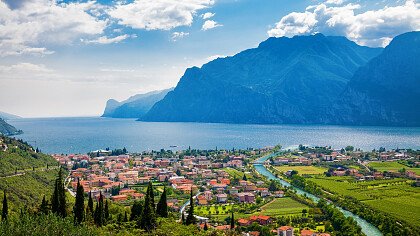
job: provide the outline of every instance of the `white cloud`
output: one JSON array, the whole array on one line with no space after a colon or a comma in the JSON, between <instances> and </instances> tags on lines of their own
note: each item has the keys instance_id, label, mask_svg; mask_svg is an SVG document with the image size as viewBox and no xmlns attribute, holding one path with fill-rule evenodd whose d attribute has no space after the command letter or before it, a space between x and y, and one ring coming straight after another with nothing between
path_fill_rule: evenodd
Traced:
<instances>
[{"instance_id":1,"label":"white cloud","mask_svg":"<svg viewBox=\"0 0 420 236\"><path fill-rule=\"evenodd\" d=\"M390 7L384 7L383 9L373 10L363 12L360 5L356 4L349 4L338 6L328 6L324 3L314 6L310 6L303 12L293 12L283 17L272 29L267 32L269 36L279 37L284 36L290 37L295 35L312 34L319 32L329 35L343 35L356 42L362 45L375 46L386 46L392 38L399 34L409 31L420 30L420 5L413 0L408 0L401 5Z\"/></svg>"},{"instance_id":2,"label":"white cloud","mask_svg":"<svg viewBox=\"0 0 420 236\"><path fill-rule=\"evenodd\" d=\"M134 38L138 36L134 35L131 36L127 34L123 34L125 35L121 35L111 38L106 37L108 36L102 36L96 39L92 40L86 40L88 41L83 40L81 41L85 41L87 43L105 44L119 43L120 42L130 37Z\"/></svg>"},{"instance_id":3,"label":"white cloud","mask_svg":"<svg viewBox=\"0 0 420 236\"><path fill-rule=\"evenodd\" d=\"M211 20L206 20L202 26L202 30L206 31L207 30L222 26L224 26L220 24L215 21Z\"/></svg>"},{"instance_id":4,"label":"white cloud","mask_svg":"<svg viewBox=\"0 0 420 236\"><path fill-rule=\"evenodd\" d=\"M208 12L203 14L202 15L202 19L209 19L215 16L215 13Z\"/></svg>"},{"instance_id":5,"label":"white cloud","mask_svg":"<svg viewBox=\"0 0 420 236\"><path fill-rule=\"evenodd\" d=\"M328 0L324 3L329 4L333 4L340 5L344 3L344 0Z\"/></svg>"},{"instance_id":6,"label":"white cloud","mask_svg":"<svg viewBox=\"0 0 420 236\"><path fill-rule=\"evenodd\" d=\"M123 25L137 29L156 30L169 30L181 26L189 26L192 24L194 16L198 10L207 8L214 4L214 0L139 0L135 0L134 2L127 4L120 4L108 11L109 15L117 20L119 25Z\"/></svg>"},{"instance_id":7,"label":"white cloud","mask_svg":"<svg viewBox=\"0 0 420 236\"><path fill-rule=\"evenodd\" d=\"M61 2L59 3L55 0L28 0L22 1L18 4L10 4L14 1L8 0L9 6L4 2L0 1L0 56L27 54L51 54L52 51L41 45L50 44L67 44L71 43L82 36L92 36L102 34L108 24L107 20L101 20L92 15L92 12L97 12L101 10L101 6L94 1L65 3Z\"/></svg>"},{"instance_id":8,"label":"white cloud","mask_svg":"<svg viewBox=\"0 0 420 236\"><path fill-rule=\"evenodd\" d=\"M0 65L0 78L3 79L31 79L43 77L48 77L53 76L54 72L54 70L47 68L45 65L41 64L36 64L24 62L21 63L9 65Z\"/></svg>"},{"instance_id":9,"label":"white cloud","mask_svg":"<svg viewBox=\"0 0 420 236\"><path fill-rule=\"evenodd\" d=\"M172 41L177 41L177 40L185 37L189 35L189 33L187 32L173 32L171 37Z\"/></svg>"}]
</instances>

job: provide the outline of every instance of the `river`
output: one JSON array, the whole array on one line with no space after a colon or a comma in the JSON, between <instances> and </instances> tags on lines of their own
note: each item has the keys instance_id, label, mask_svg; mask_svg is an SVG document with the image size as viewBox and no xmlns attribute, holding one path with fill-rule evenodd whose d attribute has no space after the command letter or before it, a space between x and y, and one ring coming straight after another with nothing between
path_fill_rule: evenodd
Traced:
<instances>
[{"instance_id":1,"label":"river","mask_svg":"<svg viewBox=\"0 0 420 236\"><path fill-rule=\"evenodd\" d=\"M277 155L274 153L269 155L262 157L257 160L259 163L253 164L257 172L271 180L272 179L279 181L283 186L287 187L291 187L296 190L297 194L301 195L305 195L314 201L317 202L321 199L314 195L303 190L293 186L289 183L280 178L273 175L264 165L260 163L267 161L271 157ZM381 236L383 235L376 227L360 217L348 211L336 206L345 216L353 218L362 229L362 232L368 236Z\"/></svg>"}]
</instances>

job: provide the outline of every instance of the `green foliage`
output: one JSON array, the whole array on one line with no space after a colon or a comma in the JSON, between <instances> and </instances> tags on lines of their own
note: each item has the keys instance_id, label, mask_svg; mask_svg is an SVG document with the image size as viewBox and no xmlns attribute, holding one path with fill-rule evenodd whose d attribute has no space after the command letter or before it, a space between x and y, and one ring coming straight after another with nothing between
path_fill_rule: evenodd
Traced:
<instances>
[{"instance_id":1,"label":"green foliage","mask_svg":"<svg viewBox=\"0 0 420 236\"><path fill-rule=\"evenodd\" d=\"M146 193L145 200L143 208L142 216L140 220L140 227L145 230L149 232L155 229L157 225L156 220L156 218L154 206L154 199L153 201L154 196L153 191L153 187L151 182L149 182L148 187Z\"/></svg>"},{"instance_id":2,"label":"green foliage","mask_svg":"<svg viewBox=\"0 0 420 236\"><path fill-rule=\"evenodd\" d=\"M194 209L193 192L191 188L190 199L190 206L188 212L187 219L186 217L185 223L186 225L195 224L196 222L196 218L194 216Z\"/></svg>"},{"instance_id":3,"label":"green foliage","mask_svg":"<svg viewBox=\"0 0 420 236\"><path fill-rule=\"evenodd\" d=\"M84 190L82 185L81 185L79 180L78 180L76 192L76 197L74 209L74 218L75 224L79 224L83 221L84 217Z\"/></svg>"},{"instance_id":4,"label":"green foliage","mask_svg":"<svg viewBox=\"0 0 420 236\"><path fill-rule=\"evenodd\" d=\"M4 195L2 209L2 219L3 221L7 220L8 216L8 205L6 192L4 192Z\"/></svg>"},{"instance_id":5,"label":"green foliage","mask_svg":"<svg viewBox=\"0 0 420 236\"><path fill-rule=\"evenodd\" d=\"M166 218L167 216L168 218L168 211L167 200L166 191L166 187L164 187L164 189L161 195L159 202L158 201L156 212L158 216Z\"/></svg>"},{"instance_id":6,"label":"green foliage","mask_svg":"<svg viewBox=\"0 0 420 236\"><path fill-rule=\"evenodd\" d=\"M63 172L61 167L58 173L58 176L55 182L55 186L54 191L52 197L52 212L59 215L64 218L67 216L66 190L65 189L63 179Z\"/></svg>"},{"instance_id":7,"label":"green foliage","mask_svg":"<svg viewBox=\"0 0 420 236\"><path fill-rule=\"evenodd\" d=\"M140 218L143 211L143 203L139 201L135 201L131 208L130 221L132 221L136 220Z\"/></svg>"}]
</instances>

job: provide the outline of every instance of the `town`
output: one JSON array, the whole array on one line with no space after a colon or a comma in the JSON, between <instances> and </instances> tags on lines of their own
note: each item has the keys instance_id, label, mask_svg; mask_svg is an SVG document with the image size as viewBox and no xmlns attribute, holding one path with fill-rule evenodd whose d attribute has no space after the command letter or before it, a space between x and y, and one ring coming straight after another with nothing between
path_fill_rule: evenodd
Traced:
<instances>
[{"instance_id":1,"label":"town","mask_svg":"<svg viewBox=\"0 0 420 236\"><path fill-rule=\"evenodd\" d=\"M164 150L139 153L128 153L126 149L108 150L96 150L86 154L52 155L55 159L69 170L69 175L66 179L69 192L75 197L78 181L82 185L85 193L98 200L102 196L129 211L134 202L144 201L147 185L151 182L158 194L166 190L168 207L173 215L183 219L189 207L194 204L194 215L197 220L197 226L203 230L210 228L223 231L232 230L232 220L242 235L281 235L322 236L333 235L339 230L330 218L323 213L328 206L316 203L308 197L299 195L292 187L285 186L278 181L268 179L254 168L262 157L272 155L261 163L277 177L290 183L294 186L321 197L326 193L346 197L348 190L344 183L356 188L360 185L361 192L355 191L357 200L365 201L362 190L371 188L371 195L377 190L388 193L400 191L401 197L411 198L403 191L417 192L412 197L416 203L419 195L420 152L402 149L390 150L381 149L364 152L351 146L336 150L329 147L308 147L300 145L294 149L284 150L278 146L258 149L234 150L196 150L189 148L185 150ZM388 213L400 221L410 225L419 217L418 212L410 219L403 219L399 210L374 207L375 211ZM327 188L338 183L344 186L336 185L343 191L338 191L333 187ZM324 198L341 204L340 200L327 197ZM194 203L190 203L191 195ZM418 227L416 222L413 227Z\"/></svg>"}]
</instances>

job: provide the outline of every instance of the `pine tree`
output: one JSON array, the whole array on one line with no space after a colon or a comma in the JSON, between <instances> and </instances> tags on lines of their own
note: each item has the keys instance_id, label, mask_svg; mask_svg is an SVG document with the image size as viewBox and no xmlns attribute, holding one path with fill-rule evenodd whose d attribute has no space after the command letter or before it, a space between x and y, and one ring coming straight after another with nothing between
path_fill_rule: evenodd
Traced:
<instances>
[{"instance_id":1,"label":"pine tree","mask_svg":"<svg viewBox=\"0 0 420 236\"><path fill-rule=\"evenodd\" d=\"M194 206L193 195L193 191L191 187L190 200L190 206L186 220L186 225L195 224L196 222L196 218L194 216Z\"/></svg>"},{"instance_id":2,"label":"pine tree","mask_svg":"<svg viewBox=\"0 0 420 236\"><path fill-rule=\"evenodd\" d=\"M141 228L149 232L154 229L156 228L156 217L154 207L154 201L152 200L153 194L153 187L151 182L150 181L146 192L145 200L143 208L142 216L139 223Z\"/></svg>"},{"instance_id":3,"label":"pine tree","mask_svg":"<svg viewBox=\"0 0 420 236\"><path fill-rule=\"evenodd\" d=\"M235 228L235 225L234 214L232 210L230 221L230 228L233 229Z\"/></svg>"},{"instance_id":4,"label":"pine tree","mask_svg":"<svg viewBox=\"0 0 420 236\"><path fill-rule=\"evenodd\" d=\"M7 200L6 191L4 191L3 205L2 208L2 219L3 221L7 220L8 216L8 204Z\"/></svg>"},{"instance_id":5,"label":"pine tree","mask_svg":"<svg viewBox=\"0 0 420 236\"><path fill-rule=\"evenodd\" d=\"M45 195L44 195L40 206L39 211L42 215L43 214L47 215L48 213L48 202L45 197Z\"/></svg>"},{"instance_id":6,"label":"pine tree","mask_svg":"<svg viewBox=\"0 0 420 236\"><path fill-rule=\"evenodd\" d=\"M76 199L74 209L74 222L75 224L79 224L83 221L84 217L84 190L82 185L81 185L79 180L78 180L76 192Z\"/></svg>"},{"instance_id":7,"label":"pine tree","mask_svg":"<svg viewBox=\"0 0 420 236\"><path fill-rule=\"evenodd\" d=\"M136 220L140 217L141 217L143 210L143 206L142 202L138 201L135 201L132 207L131 208L130 221L132 221Z\"/></svg>"},{"instance_id":8,"label":"pine tree","mask_svg":"<svg viewBox=\"0 0 420 236\"><path fill-rule=\"evenodd\" d=\"M106 200L104 210L104 218L105 222L107 222L109 218L109 211L108 200Z\"/></svg>"},{"instance_id":9,"label":"pine tree","mask_svg":"<svg viewBox=\"0 0 420 236\"><path fill-rule=\"evenodd\" d=\"M89 192L88 204L88 208L87 208L91 215L94 216L94 205L91 192Z\"/></svg>"},{"instance_id":10,"label":"pine tree","mask_svg":"<svg viewBox=\"0 0 420 236\"><path fill-rule=\"evenodd\" d=\"M168 217L167 197L166 191L166 187L164 187L164 189L161 195L159 202L158 201L156 212L158 216L166 218Z\"/></svg>"}]
</instances>

